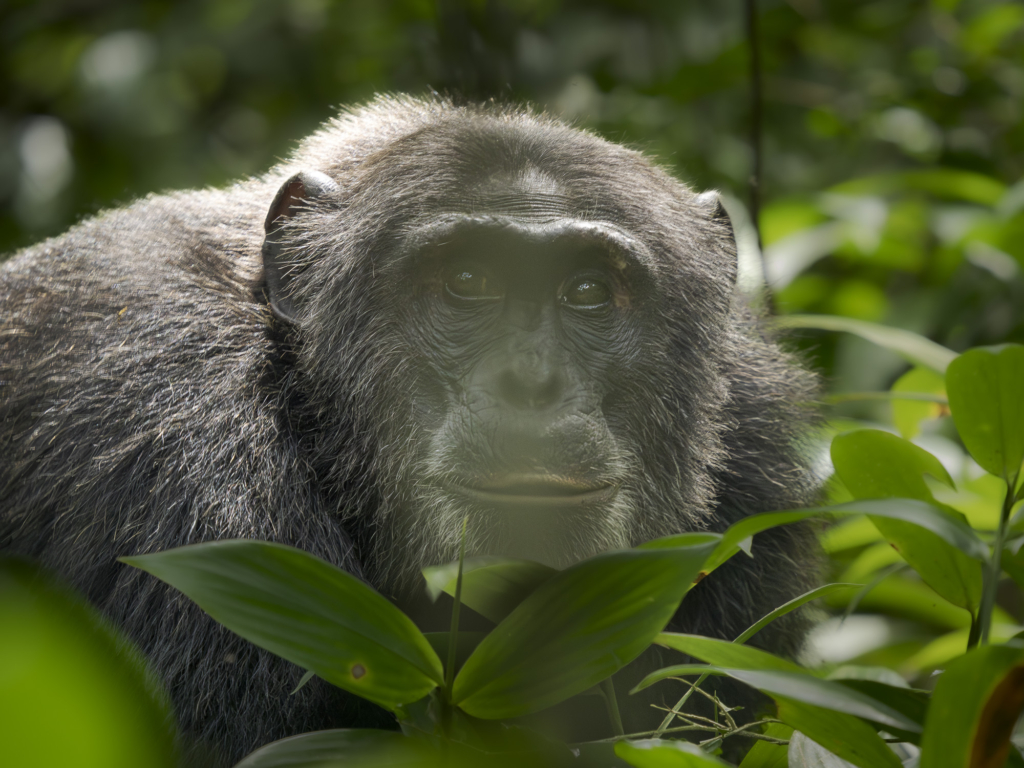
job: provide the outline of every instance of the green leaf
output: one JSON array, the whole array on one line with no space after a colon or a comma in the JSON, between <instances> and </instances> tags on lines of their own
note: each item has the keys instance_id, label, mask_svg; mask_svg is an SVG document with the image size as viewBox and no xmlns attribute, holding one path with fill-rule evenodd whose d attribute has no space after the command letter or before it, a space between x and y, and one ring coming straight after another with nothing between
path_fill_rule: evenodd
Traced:
<instances>
[{"instance_id":1,"label":"green leaf","mask_svg":"<svg viewBox=\"0 0 1024 768\"><path fill-rule=\"evenodd\" d=\"M662 632L653 640L656 644L683 652L688 655L717 666L739 669L784 671L802 674L810 674L808 670L790 661L760 649L738 643L698 635Z\"/></svg>"},{"instance_id":2,"label":"green leaf","mask_svg":"<svg viewBox=\"0 0 1024 768\"><path fill-rule=\"evenodd\" d=\"M873 729L860 718L865 717L888 727L911 731L920 730L919 726L896 710L868 696L849 689L840 684L816 678L805 670L798 672L775 670L746 670L700 665L679 665L678 675L712 674L732 677L770 695L778 705L778 717L786 724L804 733L830 751L862 768L900 767L900 762ZM745 648L734 644L733 648Z\"/></svg>"},{"instance_id":3,"label":"green leaf","mask_svg":"<svg viewBox=\"0 0 1024 768\"><path fill-rule=\"evenodd\" d=\"M789 601L767 614L737 637L733 642L744 643L762 629L772 622L811 601L839 591L851 590L859 588L861 584L837 583L832 583L811 590Z\"/></svg>"},{"instance_id":4,"label":"green leaf","mask_svg":"<svg viewBox=\"0 0 1024 768\"><path fill-rule=\"evenodd\" d=\"M850 768L851 764L826 749L799 731L793 731L790 741L788 753L788 768Z\"/></svg>"},{"instance_id":5,"label":"green leaf","mask_svg":"<svg viewBox=\"0 0 1024 768\"><path fill-rule=\"evenodd\" d=\"M1002 768L1011 747L1010 739L1017 719L1024 707L1024 649L1018 644L981 646L950 662L939 678L931 702L921 744L920 768Z\"/></svg>"},{"instance_id":6,"label":"green leaf","mask_svg":"<svg viewBox=\"0 0 1024 768\"><path fill-rule=\"evenodd\" d=\"M911 743L919 743L919 734L922 732L929 705L929 691L911 689L900 679L900 685L893 685L869 679L840 679L830 675L828 679L837 682L850 689L862 693L904 715L918 726L917 730L911 731L890 726L889 731ZM891 670L883 670L891 673Z\"/></svg>"},{"instance_id":7,"label":"green leaf","mask_svg":"<svg viewBox=\"0 0 1024 768\"><path fill-rule=\"evenodd\" d=\"M1024 456L1024 399L1021 395L1021 383L1024 379L1024 347L1017 344L972 349L959 356L949 367L946 378L950 407L960 436L971 455L985 470L1011 483L1017 478Z\"/></svg>"},{"instance_id":8,"label":"green leaf","mask_svg":"<svg viewBox=\"0 0 1024 768\"><path fill-rule=\"evenodd\" d=\"M173 719L168 701L155 678L148 673L142 655L79 596L27 562L0 556L0 765L14 767L102 766L106 768L171 768L178 766Z\"/></svg>"},{"instance_id":9,"label":"green leaf","mask_svg":"<svg viewBox=\"0 0 1024 768\"><path fill-rule=\"evenodd\" d=\"M927 451L902 438L877 429L862 429L838 435L832 440L831 453L836 472L856 499L893 498L912 498L928 502L933 501L932 494L922 477L927 474L955 489L954 482L940 461Z\"/></svg>"},{"instance_id":10,"label":"green leaf","mask_svg":"<svg viewBox=\"0 0 1024 768\"><path fill-rule=\"evenodd\" d=\"M857 717L785 697L776 695L775 699L778 706L778 718L829 751L860 768L903 768L900 760L873 728Z\"/></svg>"},{"instance_id":11,"label":"green leaf","mask_svg":"<svg viewBox=\"0 0 1024 768\"><path fill-rule=\"evenodd\" d=\"M858 605L863 612L882 612L904 619L922 622L942 629L970 627L971 617L968 612L951 604L917 578L907 578L899 574L890 574L861 595ZM841 595L829 602L835 607L842 607L847 604Z\"/></svg>"},{"instance_id":12,"label":"green leaf","mask_svg":"<svg viewBox=\"0 0 1024 768\"><path fill-rule=\"evenodd\" d=\"M675 534L650 540L639 545L635 548L640 550L688 547L712 542L717 543L721 541L722 534L710 532L684 532L686 533Z\"/></svg>"},{"instance_id":13,"label":"green leaf","mask_svg":"<svg viewBox=\"0 0 1024 768\"><path fill-rule=\"evenodd\" d=\"M287 738L269 744L250 754L233 768L440 768L443 764L439 755L424 741L407 737L399 732L369 729L344 729L313 732Z\"/></svg>"},{"instance_id":14,"label":"green leaf","mask_svg":"<svg viewBox=\"0 0 1024 768\"><path fill-rule=\"evenodd\" d=\"M879 430L866 429L839 435L833 440L831 452L836 472L850 492L858 499L892 498L911 498L934 504L933 496L923 477L927 474L953 488L953 481L941 463L931 454L906 440ZM971 558L937 535L911 523L885 517L871 516L871 520L886 539L935 591L954 604L976 615L980 605L983 579L981 562ZM965 518L954 510L935 505L936 513L946 515L967 525Z\"/></svg>"},{"instance_id":15,"label":"green leaf","mask_svg":"<svg viewBox=\"0 0 1024 768\"><path fill-rule=\"evenodd\" d=\"M595 685L638 656L667 624L715 545L711 542L689 548L612 551L581 562L552 577L526 599L479 644L454 681L453 702L469 714L486 720L514 717L543 709Z\"/></svg>"},{"instance_id":16,"label":"green leaf","mask_svg":"<svg viewBox=\"0 0 1024 768\"><path fill-rule=\"evenodd\" d=\"M788 747L762 740L757 740L740 763L739 768L788 768ZM783 723L771 723L764 729L764 735L781 740L790 739L794 731L791 727Z\"/></svg>"},{"instance_id":17,"label":"green leaf","mask_svg":"<svg viewBox=\"0 0 1024 768\"><path fill-rule=\"evenodd\" d=\"M289 695L294 695L300 690L315 676L314 672L307 670L303 675L295 687L290 693Z\"/></svg>"},{"instance_id":18,"label":"green leaf","mask_svg":"<svg viewBox=\"0 0 1024 768\"><path fill-rule=\"evenodd\" d=\"M919 401L900 398L892 399L893 418L894 424L904 438L911 439L920 432L920 425L922 421L940 417L944 411L943 405L937 402ZM890 389L892 393L905 395L914 394L933 395L945 399L945 382L943 377L934 371L923 367L915 367L899 378Z\"/></svg>"},{"instance_id":19,"label":"green leaf","mask_svg":"<svg viewBox=\"0 0 1024 768\"><path fill-rule=\"evenodd\" d=\"M853 333L871 342L897 353L912 363L924 366L943 374L955 356L954 352L924 337L907 330L885 326L861 320L828 315L787 315L775 318L775 323L784 328L806 328Z\"/></svg>"},{"instance_id":20,"label":"green leaf","mask_svg":"<svg viewBox=\"0 0 1024 768\"><path fill-rule=\"evenodd\" d=\"M831 709L874 721L883 726L897 728L914 733L921 732L921 726L897 710L867 695L836 682L820 679L807 670L763 651L758 651L759 657L745 654L738 659L745 664L744 668L728 667L715 660L727 658L737 650L756 651L749 647L708 638L697 639L711 642L704 644L693 642L695 636L675 636L686 640L670 646L710 663L721 672L773 696L782 696L816 706ZM760 666L754 666L756 658L765 659L769 659ZM661 643L664 634L658 637Z\"/></svg>"},{"instance_id":21,"label":"green leaf","mask_svg":"<svg viewBox=\"0 0 1024 768\"><path fill-rule=\"evenodd\" d=\"M650 739L635 741L620 741L615 744L615 754L635 768L715 768L728 767L729 764L705 752L697 745L682 741L672 740Z\"/></svg>"},{"instance_id":22,"label":"green leaf","mask_svg":"<svg viewBox=\"0 0 1024 768\"><path fill-rule=\"evenodd\" d=\"M811 518L826 515L842 516L863 513L913 523L930 531L975 559L984 561L988 555L988 548L972 528L960 519L952 517L937 510L934 506L915 500L861 500L835 505L757 514L740 520L725 531L720 542L705 564L703 572L711 572L739 551L741 543L755 534L776 526L798 522Z\"/></svg>"},{"instance_id":23,"label":"green leaf","mask_svg":"<svg viewBox=\"0 0 1024 768\"><path fill-rule=\"evenodd\" d=\"M490 556L480 556L466 559L463 574L461 602L478 613L496 623L500 622L524 599L558 571L551 567L532 561ZM442 591L454 596L458 567L456 563L422 569L429 595L434 600Z\"/></svg>"},{"instance_id":24,"label":"green leaf","mask_svg":"<svg viewBox=\"0 0 1024 768\"><path fill-rule=\"evenodd\" d=\"M476 631L472 632L463 631L458 633L455 660L455 669L460 668L488 633ZM450 632L430 632L423 634L439 657L447 659L449 651L449 642Z\"/></svg>"},{"instance_id":25,"label":"green leaf","mask_svg":"<svg viewBox=\"0 0 1024 768\"><path fill-rule=\"evenodd\" d=\"M155 554L121 559L126 563L145 570L186 594L213 618L237 634L266 649L305 668L337 686L392 710L426 695L443 680L442 662L413 622L386 599L353 576L312 555L291 547L260 541L228 540L187 546Z\"/></svg>"}]
</instances>

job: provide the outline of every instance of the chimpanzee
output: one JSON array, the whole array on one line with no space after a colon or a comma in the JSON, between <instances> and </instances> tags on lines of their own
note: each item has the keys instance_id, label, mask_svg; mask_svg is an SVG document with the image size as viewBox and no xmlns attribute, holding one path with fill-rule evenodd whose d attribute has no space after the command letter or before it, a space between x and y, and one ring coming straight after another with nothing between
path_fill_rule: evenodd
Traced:
<instances>
[{"instance_id":1,"label":"chimpanzee","mask_svg":"<svg viewBox=\"0 0 1024 768\"><path fill-rule=\"evenodd\" d=\"M421 567L456 560L462 521L468 514L467 551L533 558L559 567L601 551L680 531L719 529L750 513L807 505L816 492L806 444L816 380L779 348L735 288L737 257L730 223L715 193L696 194L635 152L521 107L456 105L442 98L380 97L329 122L268 174L221 189L155 195L83 222L65 234L15 254L0 270L0 548L36 558L74 583L145 650L171 691L183 729L231 759L285 734L371 721L378 713L340 705L334 689L315 680L290 698L301 671L222 630L178 593L115 558L209 540L240 537L288 542L344 567L400 602L415 603ZM751 558L742 555L697 586L675 620L675 629L731 638L813 581L814 548L807 530L789 527L758 536ZM759 634L760 645L790 656L800 647L805 621L791 616Z\"/></svg>"}]
</instances>

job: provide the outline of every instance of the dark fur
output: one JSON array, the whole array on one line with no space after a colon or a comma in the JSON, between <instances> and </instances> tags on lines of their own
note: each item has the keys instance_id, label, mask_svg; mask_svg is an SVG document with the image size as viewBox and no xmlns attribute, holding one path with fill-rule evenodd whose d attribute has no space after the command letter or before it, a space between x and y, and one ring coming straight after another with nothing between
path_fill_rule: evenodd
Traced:
<instances>
[{"instance_id":1,"label":"dark fur","mask_svg":"<svg viewBox=\"0 0 1024 768\"><path fill-rule=\"evenodd\" d=\"M269 539L300 546L388 589L404 555L416 547L417 527L396 523L395 505L424 502L406 484L422 467L423 426L409 420L417 395L429 387L429 360L400 320L407 303L388 277L388 260L410 222L450 208L467 179L496 167L512 174L537 166L556 180L579 218L611 221L644 243L658 260L656 302L645 337L634 339L637 361L621 369L636 385L605 408L610 429L629 447L637 475L626 484L635 518L630 544L670 531L723 527L751 513L806 505L816 491L800 445L810 422L814 383L766 334L735 291L735 250L727 218L634 152L521 110L455 107L443 102L383 98L328 125L266 176L223 189L154 196L86 221L64 235L16 254L0 272L0 548L33 556L68 577L139 643L165 677L185 730L220 747L230 759L283 735L374 719L341 706L331 688L316 679L296 696L287 696L301 672L233 637L156 579L114 561L119 556L230 537ZM678 629L731 638L763 614L807 588L814 578L813 551L807 531L793 527L758 536L753 559L742 556L696 588L677 621ZM307 168L337 180L339 192L292 219L287 237L308 266L295 282L304 307L297 330L271 316L263 288L260 255L267 209L284 179ZM805 625L793 618L764 630L759 643L785 655L797 651Z\"/></svg>"}]
</instances>

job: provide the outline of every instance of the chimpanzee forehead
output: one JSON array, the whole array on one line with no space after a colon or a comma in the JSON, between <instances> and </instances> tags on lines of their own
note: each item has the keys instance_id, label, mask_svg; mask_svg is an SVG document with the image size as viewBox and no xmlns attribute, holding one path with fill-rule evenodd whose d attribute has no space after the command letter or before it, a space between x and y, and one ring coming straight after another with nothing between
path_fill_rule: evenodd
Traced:
<instances>
[{"instance_id":1,"label":"chimpanzee forehead","mask_svg":"<svg viewBox=\"0 0 1024 768\"><path fill-rule=\"evenodd\" d=\"M514 241L526 245L546 246L558 241L577 248L588 247L600 249L617 268L625 268L630 262L646 266L652 265L652 256L644 244L620 228L608 222L582 221L578 219L550 217L544 218L524 217L513 212L470 215L462 213L452 213L435 216L433 220L410 229L405 253L421 252L424 248L462 240Z\"/></svg>"}]
</instances>

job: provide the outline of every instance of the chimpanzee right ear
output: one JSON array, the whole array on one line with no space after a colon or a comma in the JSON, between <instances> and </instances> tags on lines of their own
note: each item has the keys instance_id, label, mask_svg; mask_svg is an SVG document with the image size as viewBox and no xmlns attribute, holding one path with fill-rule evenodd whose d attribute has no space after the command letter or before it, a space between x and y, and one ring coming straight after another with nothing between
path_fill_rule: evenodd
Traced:
<instances>
[{"instance_id":1,"label":"chimpanzee right ear","mask_svg":"<svg viewBox=\"0 0 1024 768\"><path fill-rule=\"evenodd\" d=\"M727 274L730 281L735 284L738 278L739 265L738 260L738 249L736 245L735 234L731 219L722 202L721 196L717 191L711 190L702 193L696 196L695 201L698 207L704 211L710 221L716 222L726 230L730 248L733 256L727 267Z\"/></svg>"},{"instance_id":2,"label":"chimpanzee right ear","mask_svg":"<svg viewBox=\"0 0 1024 768\"><path fill-rule=\"evenodd\" d=\"M283 259L284 244L282 236L284 223L309 202L337 190L338 186L332 179L322 173L314 171L304 171L295 175L285 182L276 194L265 221L265 237L262 249L263 266L270 307L277 317L287 322L294 323L296 308L291 290L291 284L295 265Z\"/></svg>"}]
</instances>

